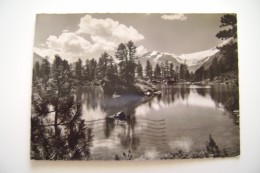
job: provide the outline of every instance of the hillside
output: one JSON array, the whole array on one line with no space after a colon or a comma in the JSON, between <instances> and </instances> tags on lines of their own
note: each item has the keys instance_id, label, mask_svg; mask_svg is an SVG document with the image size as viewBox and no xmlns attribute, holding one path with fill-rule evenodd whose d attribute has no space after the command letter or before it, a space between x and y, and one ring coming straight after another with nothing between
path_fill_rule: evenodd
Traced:
<instances>
[{"instance_id":1,"label":"hillside","mask_svg":"<svg viewBox=\"0 0 260 173\"><path fill-rule=\"evenodd\" d=\"M33 64L37 62L42 63L43 57L42 57L36 53L34 51L33 56Z\"/></svg>"},{"instance_id":2,"label":"hillside","mask_svg":"<svg viewBox=\"0 0 260 173\"><path fill-rule=\"evenodd\" d=\"M216 58L218 59L218 62L222 57L222 56L220 52L217 53L209 58L208 61L204 62L201 66L204 66L204 69L207 70L209 69L211 65L213 60Z\"/></svg>"}]
</instances>

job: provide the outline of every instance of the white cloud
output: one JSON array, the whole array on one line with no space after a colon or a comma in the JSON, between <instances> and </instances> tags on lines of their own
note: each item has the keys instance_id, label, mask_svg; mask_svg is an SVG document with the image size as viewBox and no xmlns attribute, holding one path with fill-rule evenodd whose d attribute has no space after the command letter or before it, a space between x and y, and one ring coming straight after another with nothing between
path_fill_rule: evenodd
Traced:
<instances>
[{"instance_id":1,"label":"white cloud","mask_svg":"<svg viewBox=\"0 0 260 173\"><path fill-rule=\"evenodd\" d=\"M134 41L132 42L137 42L144 39L144 36L137 31L133 26L128 27L120 23L109 18L105 19L101 19L93 18L90 15L86 15L81 18L78 31L77 29L77 34L86 34L90 35L93 42L100 45L102 47L103 45L105 49L109 49L108 45L109 47L110 45L110 49L114 49L121 43L125 43L130 40Z\"/></svg>"},{"instance_id":2,"label":"white cloud","mask_svg":"<svg viewBox=\"0 0 260 173\"><path fill-rule=\"evenodd\" d=\"M106 38L98 36L91 36L92 41L94 42L96 46L105 50L106 51L111 51L115 49L115 48L119 45L114 42L108 41Z\"/></svg>"},{"instance_id":3,"label":"white cloud","mask_svg":"<svg viewBox=\"0 0 260 173\"><path fill-rule=\"evenodd\" d=\"M149 51L146 50L148 49L143 48L145 47L141 45L140 47L139 45L136 49L136 54L137 56L141 56Z\"/></svg>"},{"instance_id":4,"label":"white cloud","mask_svg":"<svg viewBox=\"0 0 260 173\"><path fill-rule=\"evenodd\" d=\"M58 37L52 35L48 37L46 43L49 49L50 48L55 49L55 50L60 51L75 53L78 53L86 51L91 48L91 43L82 37L77 35L78 34L73 33L69 32L71 33L63 33Z\"/></svg>"},{"instance_id":5,"label":"white cloud","mask_svg":"<svg viewBox=\"0 0 260 173\"><path fill-rule=\"evenodd\" d=\"M161 18L165 20L178 20L183 21L187 20L187 16L186 16L183 14L173 14L169 15L162 15Z\"/></svg>"},{"instance_id":6,"label":"white cloud","mask_svg":"<svg viewBox=\"0 0 260 173\"><path fill-rule=\"evenodd\" d=\"M53 60L55 55L57 54L71 62L76 61L80 57L83 61L88 58L98 58L105 50L109 53L113 53L111 47L108 43L102 42L101 37L100 39L96 38L95 39L97 43L91 43L86 39L85 38L80 36L75 33L70 32L68 33L63 33L59 36L58 37L53 35L49 36L46 41L45 45L47 46L43 47L36 47L34 48L34 52L35 52L41 56L44 57L48 56L50 61L52 61Z\"/></svg>"},{"instance_id":7,"label":"white cloud","mask_svg":"<svg viewBox=\"0 0 260 173\"><path fill-rule=\"evenodd\" d=\"M62 57L70 61L75 61L79 58L82 58L84 60L87 58L98 58L105 51L110 54L113 55L117 47L121 43L127 43L130 39L135 43L145 38L144 36L137 31L133 26L128 27L120 23L109 18L105 19L100 19L94 18L90 15L86 15L80 19L79 28L76 32L69 32L68 30L64 30L59 36L51 35L48 37L45 43L45 49L42 47L34 49L44 56L54 57L55 54L59 54ZM148 51L142 46L137 48L137 53L142 54Z\"/></svg>"},{"instance_id":8,"label":"white cloud","mask_svg":"<svg viewBox=\"0 0 260 173\"><path fill-rule=\"evenodd\" d=\"M55 54L59 54L61 57L65 58L70 61L74 61L78 59L79 58L83 58L84 60L86 56L90 55L90 53L93 49L93 46L89 41L75 33L69 32L64 32L66 33L62 33L59 37L53 35L49 36L46 41L47 48L43 49L44 48L35 48L36 51L40 52L39 54L42 56L48 56L52 60Z\"/></svg>"}]
</instances>

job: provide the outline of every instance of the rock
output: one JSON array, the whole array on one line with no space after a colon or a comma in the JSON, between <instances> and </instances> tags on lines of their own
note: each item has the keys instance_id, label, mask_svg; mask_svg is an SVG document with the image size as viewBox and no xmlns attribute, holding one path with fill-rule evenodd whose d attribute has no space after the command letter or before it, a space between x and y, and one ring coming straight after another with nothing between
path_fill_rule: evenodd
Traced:
<instances>
[{"instance_id":1,"label":"rock","mask_svg":"<svg viewBox=\"0 0 260 173\"><path fill-rule=\"evenodd\" d=\"M113 120L114 120L115 115L111 115L107 117L108 119Z\"/></svg>"},{"instance_id":2,"label":"rock","mask_svg":"<svg viewBox=\"0 0 260 173\"><path fill-rule=\"evenodd\" d=\"M155 88L152 84L147 82L147 81L142 80L138 80L132 83L128 83L120 81L119 81L116 83L112 82L104 79L100 81L100 84L104 91L105 96L106 95L113 96L114 92L115 93L117 94L112 98L114 98L120 95L143 95L147 95L151 96L155 89ZM149 91L151 93L146 93Z\"/></svg>"},{"instance_id":3,"label":"rock","mask_svg":"<svg viewBox=\"0 0 260 173\"><path fill-rule=\"evenodd\" d=\"M148 91L146 92L145 93L146 96L151 96L153 94L149 91Z\"/></svg>"},{"instance_id":4,"label":"rock","mask_svg":"<svg viewBox=\"0 0 260 173\"><path fill-rule=\"evenodd\" d=\"M114 118L119 120L124 121L126 120L126 116L124 112L123 111L116 113L114 116Z\"/></svg>"},{"instance_id":5,"label":"rock","mask_svg":"<svg viewBox=\"0 0 260 173\"><path fill-rule=\"evenodd\" d=\"M114 93L112 96L112 98L118 98L122 96Z\"/></svg>"},{"instance_id":6,"label":"rock","mask_svg":"<svg viewBox=\"0 0 260 173\"><path fill-rule=\"evenodd\" d=\"M163 93L160 91L155 91L154 94L157 95L161 95Z\"/></svg>"}]
</instances>

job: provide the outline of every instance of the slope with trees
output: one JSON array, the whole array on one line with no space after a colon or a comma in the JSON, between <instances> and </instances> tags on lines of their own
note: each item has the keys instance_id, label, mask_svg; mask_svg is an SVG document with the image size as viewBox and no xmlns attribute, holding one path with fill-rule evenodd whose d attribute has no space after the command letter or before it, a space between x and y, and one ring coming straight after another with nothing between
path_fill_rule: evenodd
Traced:
<instances>
[{"instance_id":1,"label":"slope with trees","mask_svg":"<svg viewBox=\"0 0 260 173\"><path fill-rule=\"evenodd\" d=\"M217 80L221 82L228 81L226 80L231 80L237 83L238 81L238 61L237 40L237 22L236 15L234 14L226 14L221 17L221 23L220 28L224 28L221 30L216 34L216 37L222 40L226 40L226 43L221 46L217 47L220 50L219 53L212 57L211 60L204 64L195 73L195 78L197 81L201 80L205 80L207 79L212 81ZM202 73L202 69L203 67L203 71ZM209 64L210 62L210 65L206 65Z\"/></svg>"}]
</instances>

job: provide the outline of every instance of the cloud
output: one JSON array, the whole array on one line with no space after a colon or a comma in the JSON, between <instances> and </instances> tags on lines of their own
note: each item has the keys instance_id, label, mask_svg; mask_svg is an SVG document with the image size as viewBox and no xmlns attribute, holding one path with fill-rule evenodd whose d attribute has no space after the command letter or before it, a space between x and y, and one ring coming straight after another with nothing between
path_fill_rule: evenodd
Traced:
<instances>
[{"instance_id":1,"label":"cloud","mask_svg":"<svg viewBox=\"0 0 260 173\"><path fill-rule=\"evenodd\" d=\"M136 49L136 54L137 56L141 56L148 52L147 49L143 48L145 47L141 45L142 46L138 46Z\"/></svg>"},{"instance_id":2,"label":"cloud","mask_svg":"<svg viewBox=\"0 0 260 173\"><path fill-rule=\"evenodd\" d=\"M57 54L71 62L75 61L79 58L83 59L84 60L88 58L98 58L105 51L108 53L113 53L113 49L110 48L115 46L113 45L99 37L91 39L95 40L95 43L92 43L83 37L75 33L69 32L65 32L67 33L63 33L59 36L50 35L46 40L45 47L36 47L35 46L34 51L43 57L44 57L48 56L50 61L52 61L55 55Z\"/></svg>"},{"instance_id":3,"label":"cloud","mask_svg":"<svg viewBox=\"0 0 260 173\"><path fill-rule=\"evenodd\" d=\"M169 15L162 15L161 18L165 20L178 20L183 21L187 20L187 16L186 16L183 14L173 14Z\"/></svg>"},{"instance_id":4,"label":"cloud","mask_svg":"<svg viewBox=\"0 0 260 173\"><path fill-rule=\"evenodd\" d=\"M65 58L70 61L74 61L80 58L86 59L86 56L90 56L94 49L94 45L87 40L83 37L80 36L75 33L71 32L66 32L64 33L63 33L59 36L50 35L47 39L45 44L47 45L47 48L43 49L43 48L34 49L37 50L42 55L47 56L51 59L53 58L55 54L59 54L61 57Z\"/></svg>"},{"instance_id":5,"label":"cloud","mask_svg":"<svg viewBox=\"0 0 260 173\"><path fill-rule=\"evenodd\" d=\"M137 42L144 39L144 36L137 31L133 26L128 27L125 25L121 24L117 21L110 19L111 18L101 19L94 18L90 15L86 15L80 19L79 28L76 33L79 34L86 34L90 35L93 42L97 44L100 44L100 46L104 45L104 47L108 48L108 46L112 46L109 48L114 49L118 44L122 43L125 43L132 39L133 42Z\"/></svg>"},{"instance_id":6,"label":"cloud","mask_svg":"<svg viewBox=\"0 0 260 173\"><path fill-rule=\"evenodd\" d=\"M59 36L51 35L47 38L45 43L45 47L36 47L35 50L39 52L43 57L48 56L51 60L55 54L59 54L62 57L72 62L78 60L76 59L81 58L84 60L88 58L98 58L105 51L110 54L113 55L117 47L121 43L127 43L130 39L135 43L139 41L144 39L144 36L141 34L132 26L127 27L127 26L120 23L109 18L105 19L100 19L94 18L90 15L86 15L80 19L78 31L72 32L65 29ZM141 54L147 50L142 46L137 48L137 53Z\"/></svg>"},{"instance_id":7,"label":"cloud","mask_svg":"<svg viewBox=\"0 0 260 173\"><path fill-rule=\"evenodd\" d=\"M68 32L67 33L63 33L58 37L52 35L48 37L46 43L48 48L50 48L58 51L69 52L77 54L81 52L84 52L90 49L91 47L91 43L82 37L74 33Z\"/></svg>"}]
</instances>

